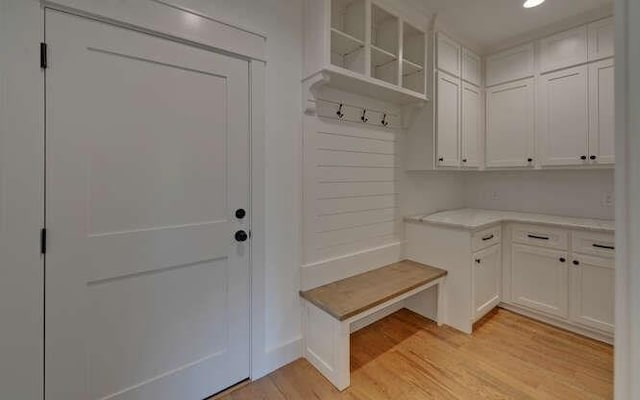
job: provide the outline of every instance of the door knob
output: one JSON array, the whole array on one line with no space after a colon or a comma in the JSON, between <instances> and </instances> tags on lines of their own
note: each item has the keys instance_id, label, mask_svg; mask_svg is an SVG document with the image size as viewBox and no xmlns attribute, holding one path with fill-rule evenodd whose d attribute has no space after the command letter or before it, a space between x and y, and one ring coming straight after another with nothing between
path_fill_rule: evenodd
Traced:
<instances>
[{"instance_id":1,"label":"door knob","mask_svg":"<svg viewBox=\"0 0 640 400\"><path fill-rule=\"evenodd\" d=\"M235 215L237 219L243 219L246 215L246 211L244 209L240 208L235 211Z\"/></svg>"},{"instance_id":2,"label":"door knob","mask_svg":"<svg viewBox=\"0 0 640 400\"><path fill-rule=\"evenodd\" d=\"M244 230L240 230L235 233L235 240L238 242L245 242L248 238L248 234Z\"/></svg>"}]
</instances>

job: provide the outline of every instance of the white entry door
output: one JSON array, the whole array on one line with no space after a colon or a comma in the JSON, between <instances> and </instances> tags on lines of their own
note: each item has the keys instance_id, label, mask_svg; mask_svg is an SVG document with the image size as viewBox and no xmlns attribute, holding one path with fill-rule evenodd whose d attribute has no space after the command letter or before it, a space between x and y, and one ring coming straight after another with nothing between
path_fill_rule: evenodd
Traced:
<instances>
[{"instance_id":1,"label":"white entry door","mask_svg":"<svg viewBox=\"0 0 640 400\"><path fill-rule=\"evenodd\" d=\"M249 231L249 219L236 217L236 209L247 209L249 202L249 76L248 62L149 35L55 11L46 11L46 40L49 46L49 67L46 71L46 219L49 236L46 260L46 309L45 358L46 400L112 399L117 400L200 400L248 377L250 340L249 294L249 247L240 231Z\"/></svg>"}]
</instances>

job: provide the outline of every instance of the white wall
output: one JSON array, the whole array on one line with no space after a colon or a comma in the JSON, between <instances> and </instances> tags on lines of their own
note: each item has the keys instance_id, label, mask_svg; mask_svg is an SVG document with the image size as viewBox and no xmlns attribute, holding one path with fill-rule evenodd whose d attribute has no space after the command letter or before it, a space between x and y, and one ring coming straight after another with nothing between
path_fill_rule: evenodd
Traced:
<instances>
[{"instance_id":1,"label":"white wall","mask_svg":"<svg viewBox=\"0 0 640 400\"><path fill-rule=\"evenodd\" d=\"M488 171L468 173L464 176L465 196L465 207L508 210L562 215L566 216L608 219L614 219L613 194L614 190L613 169L605 170L575 170L494 172Z\"/></svg>"},{"instance_id":2,"label":"white wall","mask_svg":"<svg viewBox=\"0 0 640 400\"><path fill-rule=\"evenodd\" d=\"M302 55L302 0L181 0L177 2L185 7L266 35L267 39L266 99L266 233L266 298L264 303L266 311L266 345L273 367L298 356L301 333L298 291L299 283L301 194L300 164L301 157L300 140L302 132L301 93Z\"/></svg>"},{"instance_id":3,"label":"white wall","mask_svg":"<svg viewBox=\"0 0 640 400\"><path fill-rule=\"evenodd\" d=\"M441 211L465 207L465 191L463 173L457 172L433 171L427 171L423 172L407 172L403 174L401 190L401 209L404 216L419 214L429 214Z\"/></svg>"}]
</instances>

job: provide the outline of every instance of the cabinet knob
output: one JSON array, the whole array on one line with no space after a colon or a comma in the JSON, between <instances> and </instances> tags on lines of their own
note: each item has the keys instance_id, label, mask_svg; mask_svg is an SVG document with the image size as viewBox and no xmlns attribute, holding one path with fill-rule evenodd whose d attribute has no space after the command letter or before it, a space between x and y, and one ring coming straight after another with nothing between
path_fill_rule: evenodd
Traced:
<instances>
[{"instance_id":1,"label":"cabinet knob","mask_svg":"<svg viewBox=\"0 0 640 400\"><path fill-rule=\"evenodd\" d=\"M463 161L462 159L463 163L467 163L467 159L463 159Z\"/></svg>"},{"instance_id":2,"label":"cabinet knob","mask_svg":"<svg viewBox=\"0 0 640 400\"><path fill-rule=\"evenodd\" d=\"M581 156L580 157L581 160L586 160L587 158L587 156L585 155L583 155Z\"/></svg>"},{"instance_id":3,"label":"cabinet knob","mask_svg":"<svg viewBox=\"0 0 640 400\"><path fill-rule=\"evenodd\" d=\"M567 260L563 257L562 256L559 260L561 263L565 263L566 261Z\"/></svg>"},{"instance_id":4,"label":"cabinet knob","mask_svg":"<svg viewBox=\"0 0 640 400\"><path fill-rule=\"evenodd\" d=\"M528 162L530 163L533 162L533 158L528 158L527 161Z\"/></svg>"},{"instance_id":5,"label":"cabinet knob","mask_svg":"<svg viewBox=\"0 0 640 400\"><path fill-rule=\"evenodd\" d=\"M439 162L443 162L444 160L443 156L442 158L441 156L438 160Z\"/></svg>"},{"instance_id":6,"label":"cabinet knob","mask_svg":"<svg viewBox=\"0 0 640 400\"><path fill-rule=\"evenodd\" d=\"M597 156L595 155L591 155L590 158L590 160L596 160Z\"/></svg>"},{"instance_id":7,"label":"cabinet knob","mask_svg":"<svg viewBox=\"0 0 640 400\"><path fill-rule=\"evenodd\" d=\"M481 262L481 259L477 258L476 260L475 258L475 262L478 264L482 263Z\"/></svg>"},{"instance_id":8,"label":"cabinet knob","mask_svg":"<svg viewBox=\"0 0 640 400\"><path fill-rule=\"evenodd\" d=\"M580 265L580 262L577 260L573 260L572 264L577 266Z\"/></svg>"}]
</instances>

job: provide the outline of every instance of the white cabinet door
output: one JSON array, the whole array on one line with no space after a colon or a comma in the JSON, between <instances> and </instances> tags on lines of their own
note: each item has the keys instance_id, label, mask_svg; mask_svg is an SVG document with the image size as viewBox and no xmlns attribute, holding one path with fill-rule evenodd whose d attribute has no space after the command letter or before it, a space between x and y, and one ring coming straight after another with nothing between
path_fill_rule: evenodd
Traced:
<instances>
[{"instance_id":1,"label":"white cabinet door","mask_svg":"<svg viewBox=\"0 0 640 400\"><path fill-rule=\"evenodd\" d=\"M614 67L614 63L613 59L609 59L594 63L589 66L589 105L590 109L589 138L590 161L594 163L603 164L611 164L615 162L615 124Z\"/></svg>"},{"instance_id":2,"label":"white cabinet door","mask_svg":"<svg viewBox=\"0 0 640 400\"><path fill-rule=\"evenodd\" d=\"M437 33L436 39L437 43L437 56L436 65L438 69L449 73L457 77L460 77L461 61L461 46L451 39L441 33Z\"/></svg>"},{"instance_id":3,"label":"white cabinet door","mask_svg":"<svg viewBox=\"0 0 640 400\"><path fill-rule=\"evenodd\" d=\"M511 287L512 301L517 304L552 315L568 318L568 279L567 252L516 244L512 244Z\"/></svg>"},{"instance_id":4,"label":"white cabinet door","mask_svg":"<svg viewBox=\"0 0 640 400\"><path fill-rule=\"evenodd\" d=\"M481 89L471 84L463 83L462 90L461 122L462 133L461 131L462 153L462 166L467 167L478 167L480 164L480 147L482 135L482 106Z\"/></svg>"},{"instance_id":5,"label":"white cabinet door","mask_svg":"<svg viewBox=\"0 0 640 400\"><path fill-rule=\"evenodd\" d=\"M477 55L469 50L463 47L462 52L462 79L465 81L477 86L480 86L482 82L482 71L481 58Z\"/></svg>"},{"instance_id":6,"label":"white cabinet door","mask_svg":"<svg viewBox=\"0 0 640 400\"><path fill-rule=\"evenodd\" d=\"M543 165L576 165L588 163L589 110L588 93L588 66L579 66L540 76L538 107L540 122L541 153Z\"/></svg>"},{"instance_id":7,"label":"white cabinet door","mask_svg":"<svg viewBox=\"0 0 640 400\"><path fill-rule=\"evenodd\" d=\"M460 143L460 79L438 71L437 76L436 122L437 152L437 165L446 167L459 166Z\"/></svg>"},{"instance_id":8,"label":"white cabinet door","mask_svg":"<svg viewBox=\"0 0 640 400\"><path fill-rule=\"evenodd\" d=\"M575 254L571 269L571 306L570 319L575 322L610 333L614 332L615 286L615 279L614 260L610 258L604 258Z\"/></svg>"},{"instance_id":9,"label":"white cabinet door","mask_svg":"<svg viewBox=\"0 0 640 400\"><path fill-rule=\"evenodd\" d=\"M614 41L615 31L613 17L594 22L588 25L588 57L589 61L593 61L614 56Z\"/></svg>"},{"instance_id":10,"label":"white cabinet door","mask_svg":"<svg viewBox=\"0 0 640 400\"><path fill-rule=\"evenodd\" d=\"M500 293L501 271L502 266L501 257L501 245L499 244L475 253L473 257L473 268L472 272L473 288L473 299L474 319L476 320L480 318L500 303Z\"/></svg>"},{"instance_id":11,"label":"white cabinet door","mask_svg":"<svg viewBox=\"0 0 640 400\"><path fill-rule=\"evenodd\" d=\"M587 26L585 25L572 29L540 40L540 72L542 73L564 68L583 63L587 61Z\"/></svg>"},{"instance_id":12,"label":"white cabinet door","mask_svg":"<svg viewBox=\"0 0 640 400\"><path fill-rule=\"evenodd\" d=\"M509 49L492 55L486 58L486 86L492 86L503 83L528 78L534 76L534 48L532 43Z\"/></svg>"},{"instance_id":13,"label":"white cabinet door","mask_svg":"<svg viewBox=\"0 0 640 400\"><path fill-rule=\"evenodd\" d=\"M492 87L487 89L486 100L486 167L513 167L532 166L534 147L534 85L532 78Z\"/></svg>"}]
</instances>

